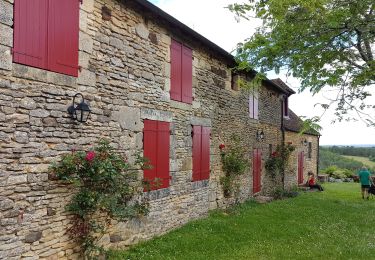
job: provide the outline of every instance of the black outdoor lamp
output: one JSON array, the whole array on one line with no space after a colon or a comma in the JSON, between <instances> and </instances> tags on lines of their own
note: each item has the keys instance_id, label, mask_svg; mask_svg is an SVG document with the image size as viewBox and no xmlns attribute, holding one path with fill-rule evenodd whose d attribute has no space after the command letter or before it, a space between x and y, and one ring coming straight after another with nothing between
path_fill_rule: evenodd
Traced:
<instances>
[{"instance_id":1,"label":"black outdoor lamp","mask_svg":"<svg viewBox=\"0 0 375 260\"><path fill-rule=\"evenodd\" d=\"M258 130L256 133L256 140L259 141L263 141L264 137L264 133L263 130Z\"/></svg>"},{"instance_id":2,"label":"black outdoor lamp","mask_svg":"<svg viewBox=\"0 0 375 260\"><path fill-rule=\"evenodd\" d=\"M308 143L306 139L305 139L302 141L300 142L305 146L307 146Z\"/></svg>"},{"instance_id":3,"label":"black outdoor lamp","mask_svg":"<svg viewBox=\"0 0 375 260\"><path fill-rule=\"evenodd\" d=\"M83 95L81 93L77 93L73 98L73 100L72 104L68 109L68 113L71 115L72 119L76 120L82 123L86 122L88 119L91 112L91 110L88 104L86 103L85 103ZM81 102L76 105L75 102L76 97L77 97L80 96L81 98Z\"/></svg>"}]
</instances>

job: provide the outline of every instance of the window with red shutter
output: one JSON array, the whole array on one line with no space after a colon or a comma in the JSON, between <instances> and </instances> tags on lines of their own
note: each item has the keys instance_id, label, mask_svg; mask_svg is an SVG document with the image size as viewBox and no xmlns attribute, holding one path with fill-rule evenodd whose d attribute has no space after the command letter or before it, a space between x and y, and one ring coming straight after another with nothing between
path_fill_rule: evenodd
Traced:
<instances>
[{"instance_id":1,"label":"window with red shutter","mask_svg":"<svg viewBox=\"0 0 375 260\"><path fill-rule=\"evenodd\" d=\"M192 104L192 50L180 43L172 39L171 48L171 84L170 95L172 100L180 101L182 102Z\"/></svg>"},{"instance_id":2,"label":"window with red shutter","mask_svg":"<svg viewBox=\"0 0 375 260\"><path fill-rule=\"evenodd\" d=\"M66 0L62 1L50 0L48 18L48 58L49 70L73 76L78 76L78 48L79 44L78 40L79 36L79 1L75 0Z\"/></svg>"},{"instance_id":3,"label":"window with red shutter","mask_svg":"<svg viewBox=\"0 0 375 260\"><path fill-rule=\"evenodd\" d=\"M196 181L209 179L210 171L210 128L201 126L193 126L193 181Z\"/></svg>"},{"instance_id":4,"label":"window with red shutter","mask_svg":"<svg viewBox=\"0 0 375 260\"><path fill-rule=\"evenodd\" d=\"M79 0L66 0L62 1L52 0L14 0L14 37L13 60L14 62L73 76L78 76L78 54L79 20Z\"/></svg>"},{"instance_id":5,"label":"window with red shutter","mask_svg":"<svg viewBox=\"0 0 375 260\"><path fill-rule=\"evenodd\" d=\"M47 44L48 0L36 0L32 1L28 0L14 0L14 35L13 58L13 62L44 69L48 69L47 54Z\"/></svg>"},{"instance_id":6,"label":"window with red shutter","mask_svg":"<svg viewBox=\"0 0 375 260\"><path fill-rule=\"evenodd\" d=\"M169 154L170 138L169 123L165 122L150 120L144 120L144 132L143 130L144 138L144 156L149 160L150 168L144 170L144 179L150 183L151 190L154 190L169 187L169 182L170 178L169 173Z\"/></svg>"}]
</instances>

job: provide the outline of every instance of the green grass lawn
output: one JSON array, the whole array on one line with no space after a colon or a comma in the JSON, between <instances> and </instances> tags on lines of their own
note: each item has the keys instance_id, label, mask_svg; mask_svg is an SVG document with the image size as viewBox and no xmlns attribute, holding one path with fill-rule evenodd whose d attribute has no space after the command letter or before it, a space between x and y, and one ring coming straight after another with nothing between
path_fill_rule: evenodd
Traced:
<instances>
[{"instance_id":1,"label":"green grass lawn","mask_svg":"<svg viewBox=\"0 0 375 260\"><path fill-rule=\"evenodd\" d=\"M352 156L343 155L343 157L344 157L358 161L362 163L368 167L373 168L375 168L375 162L371 161L370 161L368 157Z\"/></svg>"},{"instance_id":2,"label":"green grass lawn","mask_svg":"<svg viewBox=\"0 0 375 260\"><path fill-rule=\"evenodd\" d=\"M231 210L229 213L217 211L213 212L208 218L192 222L181 228L170 233L134 247L127 251L112 251L109 259L203 259L324 259L375 259L375 198L364 202L361 198L359 184L355 183L334 183L324 185L325 192L306 192L296 198L276 201L266 204L258 204L254 202L248 202Z\"/></svg>"}]
</instances>

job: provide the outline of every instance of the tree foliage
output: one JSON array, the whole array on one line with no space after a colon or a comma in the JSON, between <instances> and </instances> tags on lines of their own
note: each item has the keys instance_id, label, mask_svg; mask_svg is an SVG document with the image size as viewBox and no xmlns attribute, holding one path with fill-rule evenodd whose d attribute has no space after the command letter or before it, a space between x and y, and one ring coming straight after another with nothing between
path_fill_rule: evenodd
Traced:
<instances>
[{"instance_id":1,"label":"tree foliage","mask_svg":"<svg viewBox=\"0 0 375 260\"><path fill-rule=\"evenodd\" d=\"M247 41L238 45L237 56L240 68L253 67L262 73L273 70L277 72L286 69L289 75L301 79L301 91L308 88L314 94L320 91L324 87L334 88L336 96L327 104L321 104L324 109L336 103L336 115L339 120L350 119L347 112L354 110L365 118L368 125L375 125L374 118L369 114L365 114L366 108L375 109L375 105L365 105L365 99L370 96L369 87L375 84L375 48L374 44L375 34L375 0L248 0L248 2L239 4L233 4L228 7L239 16L248 18L251 13L264 22Z\"/></svg>"}]
</instances>

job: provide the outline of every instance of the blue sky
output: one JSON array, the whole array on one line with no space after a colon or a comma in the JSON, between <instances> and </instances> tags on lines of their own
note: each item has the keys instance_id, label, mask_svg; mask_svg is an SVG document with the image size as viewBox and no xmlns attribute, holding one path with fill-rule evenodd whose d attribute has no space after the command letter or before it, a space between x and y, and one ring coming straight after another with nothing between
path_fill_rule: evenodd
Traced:
<instances>
[{"instance_id":1,"label":"blue sky","mask_svg":"<svg viewBox=\"0 0 375 260\"><path fill-rule=\"evenodd\" d=\"M234 0L191 0L187 1L181 0L148 0L171 15L221 47L230 52L234 49L237 43L242 41L250 36L254 32L256 27L260 25L260 21L254 19L249 21L242 20L238 22L233 15L224 7L231 3L237 2ZM342 145L349 144L375 144L375 128L368 128L361 122L347 122L331 124L333 117L333 111L329 111L324 116L320 124L323 128L321 140L321 144L338 144ZM305 92L293 95L290 99L290 106L293 111L300 116L313 117L321 114L319 107L314 105L317 103L327 103L327 98L333 94L329 91L324 91L313 97L307 90ZM279 77L295 90L297 90L300 84L299 80L294 78L286 78L285 74L281 73L279 75L273 74L269 74L269 78Z\"/></svg>"}]
</instances>

